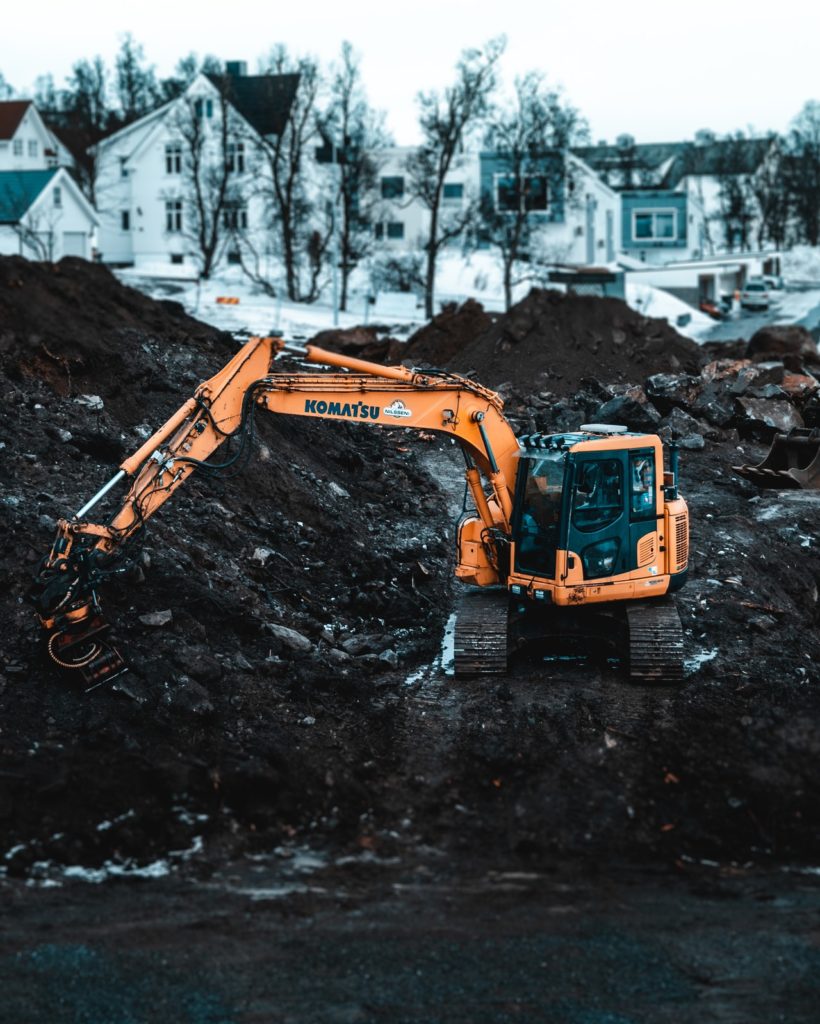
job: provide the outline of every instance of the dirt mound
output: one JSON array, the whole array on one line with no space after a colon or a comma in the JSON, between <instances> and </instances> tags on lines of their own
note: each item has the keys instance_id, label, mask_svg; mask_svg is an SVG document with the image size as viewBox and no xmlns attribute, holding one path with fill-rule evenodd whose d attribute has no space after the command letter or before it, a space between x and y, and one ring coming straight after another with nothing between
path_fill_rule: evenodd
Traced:
<instances>
[{"instance_id":1,"label":"dirt mound","mask_svg":"<svg viewBox=\"0 0 820 1024\"><path fill-rule=\"evenodd\" d=\"M572 663L522 654L509 677L493 683L447 679L433 662L452 601L453 498L461 502L458 452L396 431L261 416L253 462L234 478L194 476L153 520L129 572L100 595L133 667L115 686L86 696L71 689L38 654L39 629L24 599L29 580L53 537L56 516L75 511L234 349L228 338L122 286L106 272L71 260L52 268L0 260L3 302L0 422L0 531L11 540L0 553L0 873L43 874L51 864L145 863L184 850L204 875L227 856L325 840L377 859L425 848L469 869L472 853L537 862L572 852L606 862L614 856L816 858L820 736L818 699L820 540L812 495L765 493L731 473L733 463L760 458L755 423L808 402L784 365L721 362L698 372L695 349L659 321L647 321L618 302L537 292L475 339L454 359L492 385L506 380L509 419L524 431L571 429L617 403L613 416L640 417L683 447L683 491L692 508L691 579L678 597L686 631L687 673L683 688L629 687L602 658ZM577 376L599 378L570 393Z\"/></svg>"},{"instance_id":2,"label":"dirt mound","mask_svg":"<svg viewBox=\"0 0 820 1024\"><path fill-rule=\"evenodd\" d=\"M173 791L220 806L247 821L291 820L352 801L355 822L369 799L357 775L386 736L386 708L373 683L385 671L406 672L438 646L451 552L443 497L401 432L260 416L253 460L238 476L194 477L151 522L127 575L106 588L101 598L132 668L115 690L91 699L71 690L41 656L39 629L24 596L39 561L51 545L57 518L77 510L116 471L116 467L236 350L229 338L121 285L106 270L69 259L55 267L1 259L3 345L0 390L0 531L15 541L0 552L0 714L5 722L0 770L0 850L27 835L64 833L43 854L57 859L102 855L118 843L137 857L176 839L180 826L169 809ZM324 715L326 724L356 719L362 735L339 756L320 753L329 741L324 728L310 729ZM130 809L140 818L113 833L95 831L95 823ZM32 744L43 751L36 766L26 759ZM95 510L105 522L114 504ZM362 696L368 697L360 714L352 711Z\"/></svg>"},{"instance_id":3,"label":"dirt mound","mask_svg":"<svg viewBox=\"0 0 820 1024\"><path fill-rule=\"evenodd\" d=\"M464 345L447 364L449 368L464 372L473 371L481 382L492 387L507 381L517 387L532 389L537 378L554 393L563 396L575 392L584 378L594 376L609 383L634 382L652 373L694 370L699 366L699 346L678 334L663 320L646 318L619 300L561 293L550 290L534 290L476 338Z\"/></svg>"},{"instance_id":4,"label":"dirt mound","mask_svg":"<svg viewBox=\"0 0 820 1024\"><path fill-rule=\"evenodd\" d=\"M460 306L454 303L447 306L427 324L410 337L401 354L401 359L417 364L428 363L440 366L449 366L463 350L492 327L495 318L486 312L481 304L474 300L468 300Z\"/></svg>"},{"instance_id":5,"label":"dirt mound","mask_svg":"<svg viewBox=\"0 0 820 1024\"><path fill-rule=\"evenodd\" d=\"M326 350L338 352L346 356L384 363L393 363L398 361L404 348L404 343L385 334L385 328L375 325L370 326L358 326L345 330L334 329L321 331L310 339L310 343Z\"/></svg>"},{"instance_id":6,"label":"dirt mound","mask_svg":"<svg viewBox=\"0 0 820 1024\"><path fill-rule=\"evenodd\" d=\"M139 416L146 406L139 392L163 392L173 388L175 383L167 380L157 344L164 351L172 345L179 360L187 355L192 374L201 373L206 364L220 366L236 346L229 337L188 316L180 304L170 301L158 302L119 282L107 268L76 258L66 258L56 264L32 263L20 257L0 257L0 353L6 373L19 382L46 381L57 394L106 392L109 405L125 417Z\"/></svg>"}]
</instances>

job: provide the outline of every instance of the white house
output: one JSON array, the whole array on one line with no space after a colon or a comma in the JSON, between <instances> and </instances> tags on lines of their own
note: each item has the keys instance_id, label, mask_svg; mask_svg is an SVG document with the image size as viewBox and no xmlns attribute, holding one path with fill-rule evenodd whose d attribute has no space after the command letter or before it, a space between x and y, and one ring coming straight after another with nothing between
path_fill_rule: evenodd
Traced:
<instances>
[{"instance_id":1,"label":"white house","mask_svg":"<svg viewBox=\"0 0 820 1024\"><path fill-rule=\"evenodd\" d=\"M397 251L418 250L425 244L429 233L430 210L417 198L412 195L410 176L406 162L415 154L415 147L393 147L371 154L379 169L375 196L369 198L367 205L372 212L372 230L378 249ZM477 200L479 195L479 166L477 153L466 153L456 157L444 181L440 216L443 223L463 212L471 201Z\"/></svg>"},{"instance_id":2,"label":"white house","mask_svg":"<svg viewBox=\"0 0 820 1024\"><path fill-rule=\"evenodd\" d=\"M4 255L18 254L34 260L56 261L65 256L76 256L89 259L93 254L97 221L96 213L70 174L63 167L44 170L0 170L0 252Z\"/></svg>"},{"instance_id":3,"label":"white house","mask_svg":"<svg viewBox=\"0 0 820 1024\"><path fill-rule=\"evenodd\" d=\"M214 208L220 211L224 229L216 262L230 255L230 228L252 235L268 225L264 199L255 179L261 139L281 134L288 117L298 83L298 75L246 76L238 65L229 65L228 80L200 73L180 97L99 142L97 149L96 199L100 218L99 248L104 262L149 267L180 263L196 267L200 258L197 232ZM229 167L228 200L219 204L213 201L210 171L199 174L204 194L198 210L192 167L196 146L203 165L216 171L226 156Z\"/></svg>"},{"instance_id":4,"label":"white house","mask_svg":"<svg viewBox=\"0 0 820 1024\"><path fill-rule=\"evenodd\" d=\"M45 124L34 103L28 100L0 101L0 171L22 171L43 170L60 166L72 167L73 161L68 150Z\"/></svg>"}]
</instances>

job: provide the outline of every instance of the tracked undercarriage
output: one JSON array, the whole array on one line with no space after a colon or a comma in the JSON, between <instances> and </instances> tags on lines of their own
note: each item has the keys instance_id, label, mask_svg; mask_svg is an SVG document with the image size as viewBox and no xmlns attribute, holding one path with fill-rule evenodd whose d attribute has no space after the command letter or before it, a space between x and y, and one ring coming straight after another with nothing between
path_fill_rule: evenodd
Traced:
<instances>
[{"instance_id":1,"label":"tracked undercarriage","mask_svg":"<svg viewBox=\"0 0 820 1024\"><path fill-rule=\"evenodd\" d=\"M630 680L637 683L674 684L683 680L683 631L677 608L671 599L622 605L586 608L556 608L527 605L511 598L504 588L465 591L460 597L456 608L454 669L457 678L506 674L511 654L525 647L537 645L549 651L583 653L604 658L614 657L627 667Z\"/></svg>"}]
</instances>

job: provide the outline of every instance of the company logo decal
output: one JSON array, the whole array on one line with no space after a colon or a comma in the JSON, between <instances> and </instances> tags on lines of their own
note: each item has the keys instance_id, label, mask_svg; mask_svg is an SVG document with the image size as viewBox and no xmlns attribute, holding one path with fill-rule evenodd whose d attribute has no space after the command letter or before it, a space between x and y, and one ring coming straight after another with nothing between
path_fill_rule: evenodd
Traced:
<instances>
[{"instance_id":1,"label":"company logo decal","mask_svg":"<svg viewBox=\"0 0 820 1024\"><path fill-rule=\"evenodd\" d=\"M388 416L396 418L408 418L412 416L412 412L402 401L397 399L383 410L385 416Z\"/></svg>"},{"instance_id":2,"label":"company logo decal","mask_svg":"<svg viewBox=\"0 0 820 1024\"><path fill-rule=\"evenodd\" d=\"M347 403L307 399L305 403L305 413L322 416L333 416L374 420L378 419L381 411L379 407L368 405L362 402Z\"/></svg>"}]
</instances>

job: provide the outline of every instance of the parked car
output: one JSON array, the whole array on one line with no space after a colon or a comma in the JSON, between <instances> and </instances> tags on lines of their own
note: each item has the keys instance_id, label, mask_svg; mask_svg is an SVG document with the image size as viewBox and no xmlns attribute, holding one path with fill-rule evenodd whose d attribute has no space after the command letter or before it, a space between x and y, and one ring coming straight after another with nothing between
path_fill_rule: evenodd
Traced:
<instances>
[{"instance_id":1,"label":"parked car","mask_svg":"<svg viewBox=\"0 0 820 1024\"><path fill-rule=\"evenodd\" d=\"M772 275L764 275L762 279L770 291L778 291L784 289L784 280L782 276Z\"/></svg>"},{"instance_id":2,"label":"parked car","mask_svg":"<svg viewBox=\"0 0 820 1024\"><path fill-rule=\"evenodd\" d=\"M769 291L765 281L761 278L749 278L740 294L740 305L742 309L754 310L752 309L769 310L770 300Z\"/></svg>"}]
</instances>

